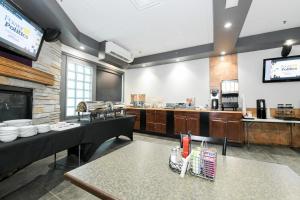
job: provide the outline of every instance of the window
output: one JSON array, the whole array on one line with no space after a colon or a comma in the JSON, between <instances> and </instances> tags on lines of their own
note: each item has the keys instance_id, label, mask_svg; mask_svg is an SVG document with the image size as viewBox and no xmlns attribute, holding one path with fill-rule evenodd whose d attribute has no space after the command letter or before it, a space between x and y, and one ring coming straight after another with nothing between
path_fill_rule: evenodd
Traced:
<instances>
[{"instance_id":1,"label":"window","mask_svg":"<svg viewBox=\"0 0 300 200\"><path fill-rule=\"evenodd\" d=\"M84 101L91 101L92 99L93 77L93 67L90 66L81 62L71 62L73 61L68 59L66 74L67 79L66 82L66 116L68 117L77 115L76 114L76 108L79 102Z\"/></svg>"}]
</instances>

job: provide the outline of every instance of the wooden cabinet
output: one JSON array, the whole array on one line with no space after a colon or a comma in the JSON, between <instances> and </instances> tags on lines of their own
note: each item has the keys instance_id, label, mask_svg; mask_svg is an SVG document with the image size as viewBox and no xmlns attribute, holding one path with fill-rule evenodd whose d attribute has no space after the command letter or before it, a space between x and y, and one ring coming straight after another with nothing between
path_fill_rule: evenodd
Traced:
<instances>
[{"instance_id":1,"label":"wooden cabinet","mask_svg":"<svg viewBox=\"0 0 300 200\"><path fill-rule=\"evenodd\" d=\"M240 143L244 141L243 134L243 130L241 121L233 120L228 120L227 123L227 137L229 141L238 142Z\"/></svg>"},{"instance_id":2,"label":"wooden cabinet","mask_svg":"<svg viewBox=\"0 0 300 200\"><path fill-rule=\"evenodd\" d=\"M210 122L210 136L216 138L224 138L224 137L226 133L225 134L226 126L226 122L222 119L212 119Z\"/></svg>"},{"instance_id":3,"label":"wooden cabinet","mask_svg":"<svg viewBox=\"0 0 300 200\"><path fill-rule=\"evenodd\" d=\"M189 117L188 115L187 120L187 131L191 131L194 135L200 135L200 117L196 118L198 117Z\"/></svg>"},{"instance_id":4,"label":"wooden cabinet","mask_svg":"<svg viewBox=\"0 0 300 200\"><path fill-rule=\"evenodd\" d=\"M199 113L185 112L174 112L174 128L175 134L186 133L190 131L194 135L200 135L200 115Z\"/></svg>"},{"instance_id":5,"label":"wooden cabinet","mask_svg":"<svg viewBox=\"0 0 300 200\"><path fill-rule=\"evenodd\" d=\"M175 134L184 133L186 133L187 128L186 117L184 116L178 115L174 115L174 128Z\"/></svg>"},{"instance_id":6,"label":"wooden cabinet","mask_svg":"<svg viewBox=\"0 0 300 200\"><path fill-rule=\"evenodd\" d=\"M126 114L130 115L134 115L136 116L135 120L134 129L136 130L140 130L140 119L141 117L140 110L136 109L127 109L126 112Z\"/></svg>"},{"instance_id":7,"label":"wooden cabinet","mask_svg":"<svg viewBox=\"0 0 300 200\"><path fill-rule=\"evenodd\" d=\"M166 134L166 128L167 118L166 111L160 110L147 110L146 113L146 130L152 132L160 133L162 134Z\"/></svg>"},{"instance_id":8,"label":"wooden cabinet","mask_svg":"<svg viewBox=\"0 0 300 200\"><path fill-rule=\"evenodd\" d=\"M242 120L242 114L240 113L219 113L215 112L217 113L210 113L210 120L209 125L210 135L211 137L222 138L227 137L228 141L232 142L241 143L244 141L242 125L241 118Z\"/></svg>"}]
</instances>

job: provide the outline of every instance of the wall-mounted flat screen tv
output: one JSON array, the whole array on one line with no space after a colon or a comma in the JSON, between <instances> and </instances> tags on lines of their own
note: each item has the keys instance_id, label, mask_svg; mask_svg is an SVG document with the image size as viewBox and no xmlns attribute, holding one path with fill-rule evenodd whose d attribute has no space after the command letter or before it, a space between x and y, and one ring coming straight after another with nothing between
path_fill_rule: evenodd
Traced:
<instances>
[{"instance_id":1,"label":"wall-mounted flat screen tv","mask_svg":"<svg viewBox=\"0 0 300 200\"><path fill-rule=\"evenodd\" d=\"M263 74L263 81L264 83L275 82L285 82L296 81L300 81L300 55L298 56L294 56L283 58L278 58L264 59Z\"/></svg>"},{"instance_id":2,"label":"wall-mounted flat screen tv","mask_svg":"<svg viewBox=\"0 0 300 200\"><path fill-rule=\"evenodd\" d=\"M0 0L0 46L1 46L23 56L28 58L32 60L36 60L39 54L40 49L43 41L43 37L44 33L43 29L27 17L11 2L7 0Z\"/></svg>"}]
</instances>

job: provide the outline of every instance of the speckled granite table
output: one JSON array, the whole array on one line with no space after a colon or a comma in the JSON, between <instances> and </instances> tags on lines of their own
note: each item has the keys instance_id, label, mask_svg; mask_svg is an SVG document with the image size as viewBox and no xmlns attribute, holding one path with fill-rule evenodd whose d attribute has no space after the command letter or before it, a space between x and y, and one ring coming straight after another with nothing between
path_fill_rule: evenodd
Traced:
<instances>
[{"instance_id":1,"label":"speckled granite table","mask_svg":"<svg viewBox=\"0 0 300 200\"><path fill-rule=\"evenodd\" d=\"M261 199L300 200L300 177L287 166L270 163L248 160L227 156L228 157L218 156L217 176L215 182L212 182L198 178L189 176L181 178L169 169L168 160L171 147L153 143L136 141L101 158L80 167L65 174L65 177L74 184L103 199L163 199L220 199L241 200L252 199L259 200Z\"/></svg>"}]
</instances>

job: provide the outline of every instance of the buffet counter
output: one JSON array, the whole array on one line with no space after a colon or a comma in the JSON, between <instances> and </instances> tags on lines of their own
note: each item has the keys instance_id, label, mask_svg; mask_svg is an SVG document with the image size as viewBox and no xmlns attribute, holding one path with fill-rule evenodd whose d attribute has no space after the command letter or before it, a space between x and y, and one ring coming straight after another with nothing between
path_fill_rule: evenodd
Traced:
<instances>
[{"instance_id":1,"label":"buffet counter","mask_svg":"<svg viewBox=\"0 0 300 200\"><path fill-rule=\"evenodd\" d=\"M188 112L194 112L198 113L202 112L206 112L223 113L232 113L236 114L237 113L242 114L242 111L226 111L228 110L224 111L219 110L205 109L192 109L176 108L150 108L134 107L128 107L127 105L126 109L129 110L156 110L167 111Z\"/></svg>"},{"instance_id":2,"label":"buffet counter","mask_svg":"<svg viewBox=\"0 0 300 200\"><path fill-rule=\"evenodd\" d=\"M180 133L186 133L190 131L193 135L206 136L204 137L222 138L227 137L228 141L241 144L244 143L244 136L242 120L242 111L230 111L208 110L177 109L151 108L145 108L127 107L125 111L129 114L136 115L136 118L134 128L137 131L152 134L165 136L172 137L178 137Z\"/></svg>"},{"instance_id":3,"label":"buffet counter","mask_svg":"<svg viewBox=\"0 0 300 200\"><path fill-rule=\"evenodd\" d=\"M132 141L133 133L134 116L124 116L126 117L121 117L104 120L96 120L92 122L81 122L81 126L63 131L51 131L47 133L43 133L30 137L24 138L20 138L12 142L6 143L0 143L0 179L13 172L25 167L34 162L54 154L61 151L69 149L69 154L73 153L73 149L80 145L81 145L81 159L87 162L95 152L98 147L104 142L109 139L123 135L129 137Z\"/></svg>"}]
</instances>

